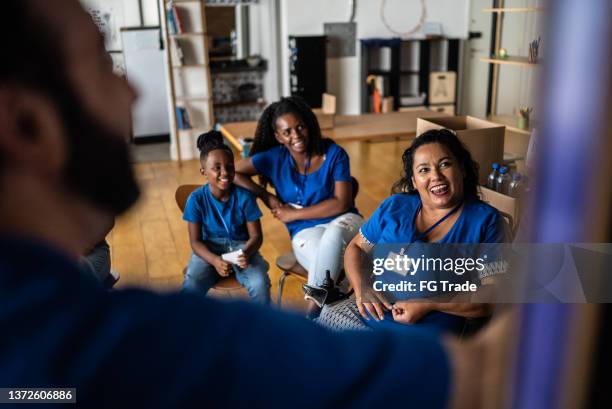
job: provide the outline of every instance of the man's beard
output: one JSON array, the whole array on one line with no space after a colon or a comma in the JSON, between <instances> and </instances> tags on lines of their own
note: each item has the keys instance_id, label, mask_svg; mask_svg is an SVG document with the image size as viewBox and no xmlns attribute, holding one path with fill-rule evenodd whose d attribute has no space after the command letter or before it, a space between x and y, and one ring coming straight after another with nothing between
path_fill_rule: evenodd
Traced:
<instances>
[{"instance_id":1,"label":"man's beard","mask_svg":"<svg viewBox=\"0 0 612 409\"><path fill-rule=\"evenodd\" d=\"M128 146L123 137L89 114L73 93L67 90L58 101L67 135L68 157L64 177L69 189L82 197L93 205L117 215L125 211L137 201L140 191L133 174Z\"/></svg>"}]
</instances>

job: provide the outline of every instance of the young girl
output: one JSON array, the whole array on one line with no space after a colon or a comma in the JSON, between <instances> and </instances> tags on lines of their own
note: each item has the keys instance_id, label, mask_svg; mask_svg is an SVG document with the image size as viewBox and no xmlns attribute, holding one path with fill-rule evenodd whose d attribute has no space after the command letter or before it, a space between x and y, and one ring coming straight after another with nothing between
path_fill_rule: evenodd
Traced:
<instances>
[{"instance_id":1,"label":"young girl","mask_svg":"<svg viewBox=\"0 0 612 409\"><path fill-rule=\"evenodd\" d=\"M223 143L222 135L215 130L199 136L197 143L200 152L201 174L207 177L209 183L191 193L187 201L183 217L188 223L189 236L193 254L189 263L183 285L184 290L196 290L206 293L220 277L226 277L235 272L237 279L248 291L250 297L257 302L268 304L270 300L270 281L267 273L269 265L258 252L262 242L261 224L259 220L262 214L253 195L246 190L233 184L235 174L233 153L229 147ZM234 253L234 265L222 257L226 253Z\"/></svg>"},{"instance_id":2,"label":"young girl","mask_svg":"<svg viewBox=\"0 0 612 409\"><path fill-rule=\"evenodd\" d=\"M354 205L348 154L331 140L323 138L315 115L300 97L289 97L272 104L265 109L259 121L250 157L237 163L236 183L256 194L271 209L274 216L286 224L292 239L292 247L298 262L308 270L308 285L320 286L325 278L325 273L328 269L336 282L342 267L342 253L348 243L357 232L363 221ZM270 194L264 187L266 182L271 182L277 195ZM258 174L263 185L256 185L249 177ZM312 304L310 310L315 310Z\"/></svg>"}]
</instances>

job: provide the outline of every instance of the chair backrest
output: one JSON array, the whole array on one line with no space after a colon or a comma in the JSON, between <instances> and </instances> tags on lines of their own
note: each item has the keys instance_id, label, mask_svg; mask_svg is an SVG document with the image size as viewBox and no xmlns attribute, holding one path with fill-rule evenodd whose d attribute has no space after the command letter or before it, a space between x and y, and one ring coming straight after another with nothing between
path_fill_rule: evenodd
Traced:
<instances>
[{"instance_id":1,"label":"chair backrest","mask_svg":"<svg viewBox=\"0 0 612 409\"><path fill-rule=\"evenodd\" d=\"M351 176L352 190L353 201L355 199L359 191L359 183L357 179L355 177Z\"/></svg>"},{"instance_id":2,"label":"chair backrest","mask_svg":"<svg viewBox=\"0 0 612 409\"><path fill-rule=\"evenodd\" d=\"M187 184L185 185L180 185L177 189L175 193L175 198L177 205L182 212L184 212L185 205L189 195L195 190L202 186L201 185L193 184Z\"/></svg>"}]
</instances>

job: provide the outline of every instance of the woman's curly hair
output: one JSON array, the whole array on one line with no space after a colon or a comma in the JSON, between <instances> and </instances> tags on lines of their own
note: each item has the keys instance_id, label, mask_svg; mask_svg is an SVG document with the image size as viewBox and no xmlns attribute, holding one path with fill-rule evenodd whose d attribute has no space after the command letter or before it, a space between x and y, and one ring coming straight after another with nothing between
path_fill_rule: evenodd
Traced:
<instances>
[{"instance_id":1,"label":"woman's curly hair","mask_svg":"<svg viewBox=\"0 0 612 409\"><path fill-rule=\"evenodd\" d=\"M301 97L295 96L285 97L278 101L269 105L262 114L257 125L254 141L249 153L249 156L266 151L276 146L280 145L275 136L276 126L276 122L279 117L286 114L292 114L301 119L308 131L308 143L307 150L309 155L323 155L332 141L322 136L319 124L315 115L311 109ZM265 177L260 176L259 180L261 185L265 185L268 182Z\"/></svg>"},{"instance_id":2,"label":"woman's curly hair","mask_svg":"<svg viewBox=\"0 0 612 409\"><path fill-rule=\"evenodd\" d=\"M464 171L465 176L463 181L464 193L464 198L478 198L478 194L479 166L473 159L470 152L452 130L445 129L427 131L417 137L410 147L405 150L402 156L403 166L402 177L392 186L392 193L406 193L415 194L417 191L412 182L414 158L414 154L418 148L424 145L434 143L438 143L446 146L457 160Z\"/></svg>"}]
</instances>

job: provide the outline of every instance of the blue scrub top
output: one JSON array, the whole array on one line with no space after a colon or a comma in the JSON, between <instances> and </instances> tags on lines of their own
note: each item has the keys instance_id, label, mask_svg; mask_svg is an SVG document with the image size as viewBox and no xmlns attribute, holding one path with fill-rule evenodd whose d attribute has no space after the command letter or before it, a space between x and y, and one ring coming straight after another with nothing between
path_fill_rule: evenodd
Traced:
<instances>
[{"instance_id":1,"label":"blue scrub top","mask_svg":"<svg viewBox=\"0 0 612 409\"><path fill-rule=\"evenodd\" d=\"M315 205L323 201L334 197L335 182L351 182L349 157L344 149L330 141L325 154L325 159L321 167L316 171L307 175L299 174L295 167L295 163L288 150L284 146L280 145L263 152L258 153L252 156L252 162L258 173L268 178L274 187L279 198L284 203L299 204L304 207ZM289 232L292 237L301 230L331 221L337 216L324 218L294 221L286 224ZM353 205L349 212L358 213L357 209Z\"/></svg>"},{"instance_id":2,"label":"blue scrub top","mask_svg":"<svg viewBox=\"0 0 612 409\"><path fill-rule=\"evenodd\" d=\"M231 240L246 241L249 237L246 223L260 219L262 214L252 193L238 186L233 185L228 202L223 202L214 198L207 184L191 193L187 201L183 215L183 220L201 225L202 233L202 240L221 239L228 239L228 233L225 226L230 230ZM224 221L220 219L221 214Z\"/></svg>"},{"instance_id":3,"label":"blue scrub top","mask_svg":"<svg viewBox=\"0 0 612 409\"><path fill-rule=\"evenodd\" d=\"M446 408L450 397L451 375L447 354L437 336L415 327L394 331L332 333L306 319L270 308L243 302L224 302L194 294L160 294L136 289L105 291L94 278L84 276L75 262L56 250L32 241L0 236L0 386L5 387L76 387L79 406L90 408L121 407L215 408L361 408L407 406L418 408Z\"/></svg>"},{"instance_id":4,"label":"blue scrub top","mask_svg":"<svg viewBox=\"0 0 612 409\"><path fill-rule=\"evenodd\" d=\"M402 193L393 195L384 201L360 229L362 236L372 244L401 243L414 243L418 235L416 229L415 220L417 213L421 206L421 200L419 195ZM503 243L507 237L503 220L495 208L479 200L475 199L465 201L461 213L453 226L445 236L437 242L441 244L450 243Z\"/></svg>"},{"instance_id":5,"label":"blue scrub top","mask_svg":"<svg viewBox=\"0 0 612 409\"><path fill-rule=\"evenodd\" d=\"M374 257L386 258L392 245L401 245L408 257L444 257L445 253L454 259L459 256L475 258L485 254L489 263L503 256L495 245L477 245L481 243L505 243L508 237L505 222L495 208L477 199L466 200L459 216L454 224L444 237L433 245L425 244L418 237L415 220L422 203L419 195L402 193L391 196L380 205L360 230L361 235L374 246ZM415 275L405 276L386 271L378 279L388 284L410 281L416 284L422 280L438 280L442 279L461 284L469 278L471 282L475 277L477 286L480 279L471 275L444 274L440 277L440 272L419 270ZM438 329L459 333L463 328L465 318L436 311L427 315L419 324L431 324ZM430 297L439 293L435 291L420 291L414 291L386 293L389 300L396 301ZM457 247L452 246L444 247L436 244L477 244L473 246ZM412 242L412 246L403 246Z\"/></svg>"}]
</instances>

